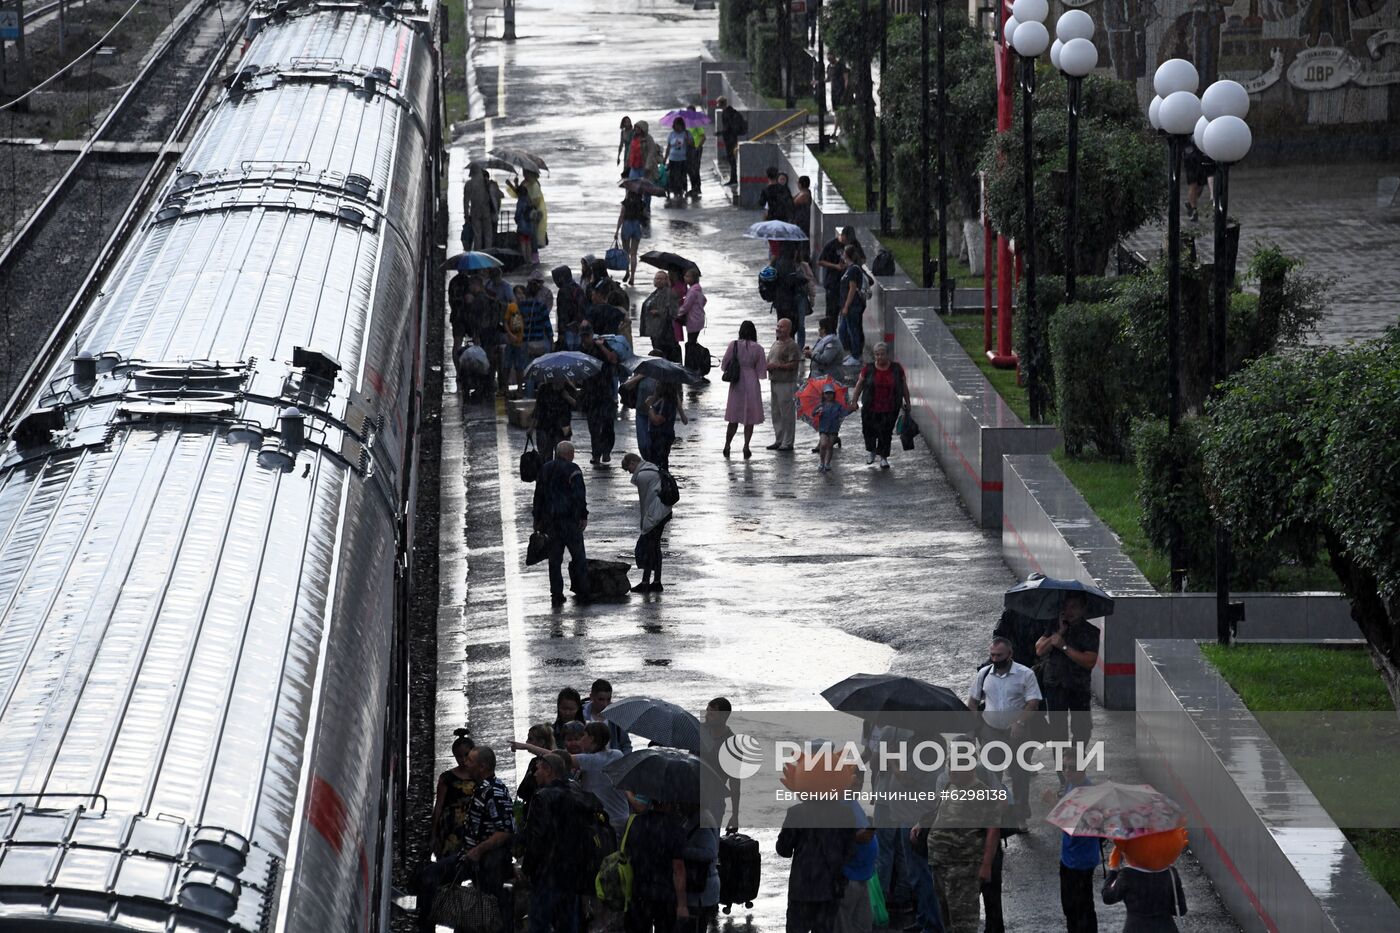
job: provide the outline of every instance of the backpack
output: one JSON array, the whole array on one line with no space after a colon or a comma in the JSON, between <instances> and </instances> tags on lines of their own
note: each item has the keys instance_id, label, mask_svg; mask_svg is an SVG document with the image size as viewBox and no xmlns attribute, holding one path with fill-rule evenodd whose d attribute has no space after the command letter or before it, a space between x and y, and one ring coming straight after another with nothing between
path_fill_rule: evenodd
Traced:
<instances>
[{"instance_id":1,"label":"backpack","mask_svg":"<svg viewBox=\"0 0 1400 933\"><path fill-rule=\"evenodd\" d=\"M772 194L768 201L767 210L769 219L780 220L786 222L790 221L795 208L791 191L785 186L776 184L770 187Z\"/></svg>"},{"instance_id":2,"label":"backpack","mask_svg":"<svg viewBox=\"0 0 1400 933\"><path fill-rule=\"evenodd\" d=\"M621 843L617 850L605 855L595 876L594 895L607 907L615 911L624 911L629 906L633 888L634 871L625 850L627 837L636 815L629 816Z\"/></svg>"},{"instance_id":3,"label":"backpack","mask_svg":"<svg viewBox=\"0 0 1400 933\"><path fill-rule=\"evenodd\" d=\"M761 269L758 278L758 290L761 300L772 302L777 296L777 281L778 277L777 270L771 264Z\"/></svg>"},{"instance_id":4,"label":"backpack","mask_svg":"<svg viewBox=\"0 0 1400 933\"><path fill-rule=\"evenodd\" d=\"M666 470L658 467L660 482L658 493L659 500L668 507L676 506L680 498L679 488L673 476Z\"/></svg>"},{"instance_id":5,"label":"backpack","mask_svg":"<svg viewBox=\"0 0 1400 933\"><path fill-rule=\"evenodd\" d=\"M604 807L595 795L580 791L577 814L584 824L580 827L580 835L579 894L593 895L597 877L607 858L618 851L617 838Z\"/></svg>"},{"instance_id":6,"label":"backpack","mask_svg":"<svg viewBox=\"0 0 1400 933\"><path fill-rule=\"evenodd\" d=\"M894 275L896 271L895 264L892 255L888 249L882 248L876 254L870 268L871 274L878 276Z\"/></svg>"}]
</instances>

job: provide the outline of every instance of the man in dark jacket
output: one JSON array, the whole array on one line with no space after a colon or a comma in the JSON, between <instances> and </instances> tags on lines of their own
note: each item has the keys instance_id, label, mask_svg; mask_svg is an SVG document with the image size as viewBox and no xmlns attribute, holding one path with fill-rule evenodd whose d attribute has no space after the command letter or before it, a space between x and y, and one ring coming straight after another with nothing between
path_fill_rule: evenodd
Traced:
<instances>
[{"instance_id":1,"label":"man in dark jacket","mask_svg":"<svg viewBox=\"0 0 1400 933\"><path fill-rule=\"evenodd\" d=\"M542 465L537 481L532 510L535 528L549 537L548 568L552 605L562 605L565 601L562 576L562 562L565 548L570 554L570 575L573 587L580 599L587 599L589 592L587 564L583 535L587 525L588 513L585 483L580 469L574 462L574 445L570 442L561 440L556 446L554 457Z\"/></svg>"},{"instance_id":2,"label":"man in dark jacket","mask_svg":"<svg viewBox=\"0 0 1400 933\"><path fill-rule=\"evenodd\" d=\"M578 350L579 340L577 332L578 324L584 319L584 312L587 306L587 297L583 288L573 280L570 268L566 265L561 265L552 270L551 275L557 289L555 300L558 318L557 337L565 350Z\"/></svg>"},{"instance_id":3,"label":"man in dark jacket","mask_svg":"<svg viewBox=\"0 0 1400 933\"><path fill-rule=\"evenodd\" d=\"M793 859L789 879L786 933L831 933L847 883L842 870L855 852L856 830L853 812L844 804L835 800L808 800L796 804L788 812L776 843L776 851L781 857Z\"/></svg>"},{"instance_id":4,"label":"man in dark jacket","mask_svg":"<svg viewBox=\"0 0 1400 933\"><path fill-rule=\"evenodd\" d=\"M530 930L560 933L578 933L580 912L577 892L584 867L585 840L580 837L576 812L581 807L576 798L584 792L567 780L567 766L556 752L538 758L535 768L537 788L532 798L523 830L523 870L530 882Z\"/></svg>"},{"instance_id":5,"label":"man in dark jacket","mask_svg":"<svg viewBox=\"0 0 1400 933\"><path fill-rule=\"evenodd\" d=\"M602 367L597 374L586 379L581 387L579 402L588 424L590 435L590 463L596 467L610 462L610 457L615 441L618 396L614 380L614 367L620 356L605 342L594 337L594 325L586 321L580 327L580 351L600 361Z\"/></svg>"},{"instance_id":6,"label":"man in dark jacket","mask_svg":"<svg viewBox=\"0 0 1400 933\"><path fill-rule=\"evenodd\" d=\"M727 185L734 186L738 184L737 167L737 148L740 138L748 132L747 122L745 116L730 105L725 97L719 97L716 103L719 110L719 134L725 146L730 176Z\"/></svg>"},{"instance_id":7,"label":"man in dark jacket","mask_svg":"<svg viewBox=\"0 0 1400 933\"><path fill-rule=\"evenodd\" d=\"M769 183L760 194L759 207L766 211L765 219L771 221L790 222L793 202L790 188L775 166L771 166L765 171Z\"/></svg>"}]
</instances>

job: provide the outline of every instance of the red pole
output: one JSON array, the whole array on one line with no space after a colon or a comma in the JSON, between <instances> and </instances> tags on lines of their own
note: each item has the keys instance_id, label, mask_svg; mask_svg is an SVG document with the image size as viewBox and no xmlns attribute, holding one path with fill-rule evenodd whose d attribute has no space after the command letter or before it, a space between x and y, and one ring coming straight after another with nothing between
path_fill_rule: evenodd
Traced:
<instances>
[{"instance_id":1,"label":"red pole","mask_svg":"<svg viewBox=\"0 0 1400 933\"><path fill-rule=\"evenodd\" d=\"M983 231L983 247L984 281L983 293L984 301L984 353L991 354L993 336L992 271L992 262L994 238L987 208L986 173L980 173L979 178L981 216Z\"/></svg>"},{"instance_id":2,"label":"red pole","mask_svg":"<svg viewBox=\"0 0 1400 933\"><path fill-rule=\"evenodd\" d=\"M994 366L1009 368L1018 364L1012 348L1012 302L1013 298L1011 245L1007 237L998 235L997 240L997 348L995 354L988 348L988 356ZM996 41L996 72L998 105L997 120L997 132L1005 132L1011 128L1013 119L1015 79L1013 69L1013 54L1003 35L1005 22L1011 15L1011 3L1003 2L999 6ZM990 277L990 256L986 266Z\"/></svg>"}]
</instances>

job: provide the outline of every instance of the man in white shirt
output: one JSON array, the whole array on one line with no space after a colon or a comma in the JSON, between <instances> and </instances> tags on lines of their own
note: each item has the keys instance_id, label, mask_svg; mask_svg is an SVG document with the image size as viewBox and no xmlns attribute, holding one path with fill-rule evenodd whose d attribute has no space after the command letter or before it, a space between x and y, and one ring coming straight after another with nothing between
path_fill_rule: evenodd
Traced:
<instances>
[{"instance_id":1,"label":"man in white shirt","mask_svg":"<svg viewBox=\"0 0 1400 933\"><path fill-rule=\"evenodd\" d=\"M625 793L617 789L604 772L607 766L623 757L623 752L609 747L610 735L610 723L594 721L586 724L574 722L566 723L566 742L573 743L578 727L583 727L583 733L579 740L579 753L571 752L572 763L577 772L579 786L597 797L608 816L609 821L620 839L631 811ZM547 755L552 751L526 742L514 741L511 749L527 751L536 756Z\"/></svg>"},{"instance_id":2,"label":"man in white shirt","mask_svg":"<svg viewBox=\"0 0 1400 933\"><path fill-rule=\"evenodd\" d=\"M972 681L968 703L969 709L982 710L982 725L977 734L981 742L998 741L1007 743L1014 755L1020 742L1030 739L1029 731L1042 702L1042 695L1034 673L1031 669L1012 660L1013 645L1009 639L999 636L991 640L989 663L979 668ZM1013 761L1009 769L1012 781L1013 813L1023 821L1029 816L1029 801L1028 797L1030 773Z\"/></svg>"}]
</instances>

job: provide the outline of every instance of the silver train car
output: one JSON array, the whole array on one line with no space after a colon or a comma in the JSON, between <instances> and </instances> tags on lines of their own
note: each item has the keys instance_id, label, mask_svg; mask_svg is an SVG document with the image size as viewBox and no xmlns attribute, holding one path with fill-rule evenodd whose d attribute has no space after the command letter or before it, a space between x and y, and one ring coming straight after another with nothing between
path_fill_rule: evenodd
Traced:
<instances>
[{"instance_id":1,"label":"silver train car","mask_svg":"<svg viewBox=\"0 0 1400 933\"><path fill-rule=\"evenodd\" d=\"M404 615L424 313L435 304L431 275L437 193L439 87L432 6L284 3L264 19L238 67L67 347L7 425L0 451L0 928L45 930L336 931L386 928L391 844L403 767Z\"/></svg>"}]
</instances>

